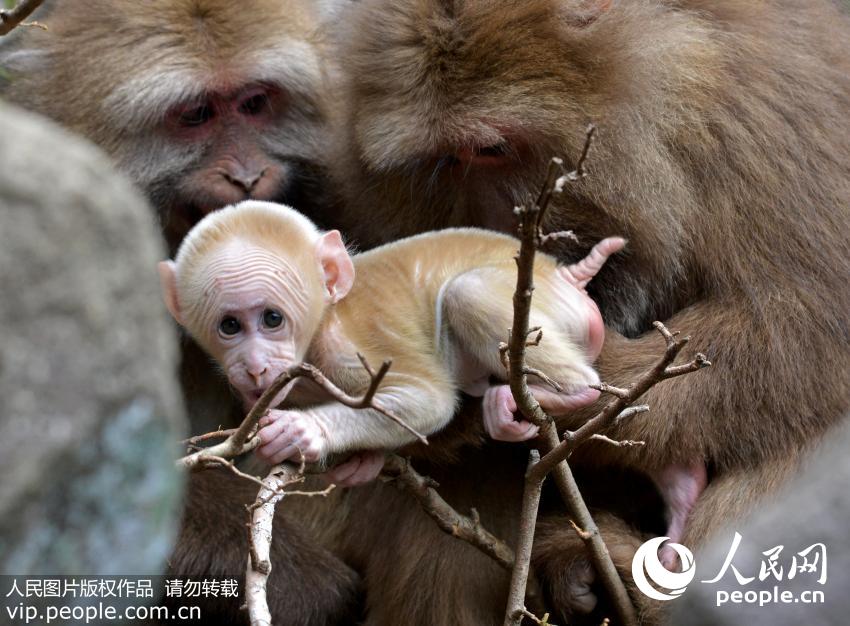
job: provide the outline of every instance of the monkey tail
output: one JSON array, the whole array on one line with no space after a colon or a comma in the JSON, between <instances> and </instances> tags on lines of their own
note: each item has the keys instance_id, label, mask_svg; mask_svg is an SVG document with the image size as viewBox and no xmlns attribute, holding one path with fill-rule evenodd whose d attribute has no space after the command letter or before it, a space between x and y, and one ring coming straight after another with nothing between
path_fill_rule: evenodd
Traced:
<instances>
[{"instance_id":1,"label":"monkey tail","mask_svg":"<svg viewBox=\"0 0 850 626\"><path fill-rule=\"evenodd\" d=\"M619 237L609 237L597 243L591 250L586 257L576 263L559 268L563 276L570 282L580 289L584 289L590 281L601 269L609 257L622 249L626 243L626 239Z\"/></svg>"}]
</instances>

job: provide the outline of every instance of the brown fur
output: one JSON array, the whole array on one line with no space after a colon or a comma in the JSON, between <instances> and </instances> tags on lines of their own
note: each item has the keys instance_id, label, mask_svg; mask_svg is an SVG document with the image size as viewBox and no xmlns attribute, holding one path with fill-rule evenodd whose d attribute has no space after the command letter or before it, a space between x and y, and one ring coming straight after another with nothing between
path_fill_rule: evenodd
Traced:
<instances>
[{"instance_id":1,"label":"brown fur","mask_svg":"<svg viewBox=\"0 0 850 626\"><path fill-rule=\"evenodd\" d=\"M177 541L178 549L169 561L169 575L239 580L240 598L235 600L222 598L193 599L191 603L200 606L205 623L248 624L248 613L238 607L243 603L244 577L248 553L247 514L244 507L256 499L256 487L226 470L209 470L193 475L186 505L186 513ZM286 507L280 506L276 512L274 523L275 540L271 545L272 569L269 580L268 595L274 623L289 626L315 625L319 626L346 623L360 612L360 577L351 568L319 545L316 537L302 530L302 524L286 514ZM183 604L179 598L164 599L175 607Z\"/></svg>"},{"instance_id":2,"label":"brown fur","mask_svg":"<svg viewBox=\"0 0 850 626\"><path fill-rule=\"evenodd\" d=\"M690 533L699 540L725 516L739 515L848 405L848 252L846 236L850 154L846 126L850 84L847 20L825 1L612 2L610 10L597 15L592 2L448 0L370 1L351 18L353 41L341 57L350 62L352 111L340 156L352 209L339 216L365 245L442 225L480 225L509 229L511 206L537 190L548 157L578 155L588 120L601 126L586 178L552 213L552 226L577 229L586 247L605 234L628 235L631 255L610 264L595 281L595 295L611 327L634 339L657 317L695 336L692 346L710 353L715 369L662 385L647 399L654 411L629 423L621 434L647 438L647 451L592 450L604 462L626 461L640 467L700 456L711 461L716 474L693 514ZM309 518L328 540L338 540L341 512L350 524L340 548L366 573L371 624L500 623L506 576L470 548L442 534L409 500L391 498L380 485L335 496L321 515ZM115 7L142 4L64 1L56 9L69 15L66 41L59 12L49 35L28 30L19 68L34 67L32 79L14 79L12 96L84 132L106 147L163 212L173 207L172 179L144 167L157 159L126 160L155 136L145 124L110 135L99 113L101 89L77 90L76 83L104 73L111 82L121 49L131 58L123 66L144 65L147 37L127 38L124 47L109 47L110 37L141 31L121 28ZM521 445L458 450L451 439L446 458L462 457L468 469L422 466L439 477L443 494L461 510L477 505L487 526L510 539L517 500L509 479L522 473L526 458ZM474 151L499 139L480 119L508 123L521 140L512 148L523 161L497 173L448 166L459 146ZM606 379L627 382L659 352L660 341L651 335L628 341L611 332L599 365ZM205 370L190 366L183 376L192 414L214 415L227 405L226 392L216 398ZM563 527L541 526L534 560L540 572L577 552L574 544L546 538ZM217 546L216 565L237 572L244 566L244 550L200 539L200 546ZM269 15L244 3L229 3L252 24L269 22ZM469 441L479 441L480 419L468 410L450 428L467 424ZM586 251L564 246L557 252L566 260L579 258Z\"/></svg>"},{"instance_id":3,"label":"brown fur","mask_svg":"<svg viewBox=\"0 0 850 626\"><path fill-rule=\"evenodd\" d=\"M278 188L260 198L296 204L304 212L333 203L324 180L323 145L327 143L328 120L332 117L332 72L326 60L326 34L317 3L306 0L252 0L240 4L218 0L158 0L142 3L131 0L68 0L60 3L45 17L49 30L29 29L10 49L0 53L0 60L11 76L4 96L52 118L95 142L112 156L119 167L147 192L162 218L172 248L205 211L243 198L216 199L185 183L206 166L206 154L212 149L222 149L199 140L177 141L165 115L175 106L191 104L212 94L228 95L247 85L257 83L281 88L285 96L275 112L276 126L256 135L247 130L220 141L238 150L255 149L284 171Z\"/></svg>"},{"instance_id":4,"label":"brown fur","mask_svg":"<svg viewBox=\"0 0 850 626\"><path fill-rule=\"evenodd\" d=\"M238 198L214 198L189 183L211 168L205 160L211 149L230 150L227 136L216 145L175 140L165 116L170 106L190 102L201 93L233 90L257 80L279 86L286 95L286 106L273 129L256 135L242 132L233 142L239 149L265 154L282 171L280 186L267 199L292 204L317 219L320 208L336 204L325 181L323 145L327 144L333 72L326 60L326 35L317 2L306 0L253 0L237 3L214 0L160 0L140 3L133 0L63 0L43 20L50 30L28 29L14 45L0 52L0 64L11 77L3 96L54 119L94 141L114 158L119 168L147 193L162 221L164 233L172 249L205 211L235 202ZM182 382L195 431L209 430L238 419L241 410L203 352L188 339L183 344Z\"/></svg>"},{"instance_id":5,"label":"brown fur","mask_svg":"<svg viewBox=\"0 0 850 626\"><path fill-rule=\"evenodd\" d=\"M324 179L324 148L331 111L331 69L325 58L325 36L319 2L312 0L246 0L238 3L219 0L65 0L53 3L49 14L37 16L50 30L28 29L0 51L0 65L10 77L2 95L54 119L97 143L135 183L144 189L162 219L164 234L173 248L203 212L234 202L234 198L214 198L201 185L191 190L185 182L211 168L206 160L211 148L238 159L238 150L261 154L282 171L281 184L264 198L289 203L308 213L335 204ZM298 522L279 514L274 525L279 540L273 544L270 602L276 624L346 624L358 618L359 576L300 530ZM257 488L224 472L208 472L190 475L186 514L171 565L171 573L243 577L247 556L244 504L254 499ZM272 111L275 123L263 132L233 132L214 145L200 141L178 141L166 118L169 110L213 94L227 95L255 83L274 86L285 94L285 107ZM243 414L240 406L199 348L187 339L183 344L182 384L196 433L230 425ZM246 622L246 613L237 610L243 598L204 606L206 623Z\"/></svg>"},{"instance_id":6,"label":"brown fur","mask_svg":"<svg viewBox=\"0 0 850 626\"><path fill-rule=\"evenodd\" d=\"M850 408L850 246L845 231L850 219L850 136L846 124L850 101L850 24L837 5L824 1L637 2L583 3L549 0L498 3L481 0L370 0L355 9L343 58L350 78L348 116L340 147L350 207L339 218L365 245L444 225L480 225L509 230L511 207L536 193L549 156L576 158L588 121L600 128L589 162L590 176L568 190L550 213L549 228L576 230L583 246L561 245L556 252L565 260L576 259L598 238L616 233L630 240L625 254L607 265L591 288L610 329L598 366L605 381L629 383L660 354L662 343L649 324L656 319L693 336L691 349L706 352L714 368L655 388L644 399L653 409L620 425L612 436L645 440L647 445L630 451L587 445L580 456L584 462L625 464L651 472L673 463L706 462L712 479L692 514L685 542L694 547L722 521L738 518L770 491ZM468 165L461 158L507 140L503 166ZM450 475L452 491L468 480L464 504L480 504L474 476L462 471ZM434 611L459 601L453 589L436 598ZM589 414L584 411L561 425L576 425ZM553 559L563 559L555 542L548 544ZM380 582L369 581L370 594L381 594Z\"/></svg>"}]
</instances>

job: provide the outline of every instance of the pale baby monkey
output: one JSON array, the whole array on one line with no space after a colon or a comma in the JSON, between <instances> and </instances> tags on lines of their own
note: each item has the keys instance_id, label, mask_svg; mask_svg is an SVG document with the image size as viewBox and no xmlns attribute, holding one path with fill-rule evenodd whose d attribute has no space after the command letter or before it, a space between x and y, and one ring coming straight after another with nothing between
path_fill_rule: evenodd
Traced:
<instances>
[{"instance_id":1,"label":"pale baby monkey","mask_svg":"<svg viewBox=\"0 0 850 626\"><path fill-rule=\"evenodd\" d=\"M460 392L482 397L487 433L500 440L521 441L537 436L537 426L513 419L516 408L497 349L511 327L518 241L512 237L480 229L453 229L417 235L351 257L338 231L323 232L293 208L266 202L246 201L205 216L184 239L174 260L159 263L165 303L174 317L224 369L230 383L249 409L282 371L303 360L316 366L334 383L351 395L365 392L370 381L356 354L375 364L392 358L392 365L373 399L426 436L444 428L454 416ZM559 266L553 257L541 253L536 260L531 324L544 328L544 342L526 352L528 365L543 372L560 385L560 392L541 381L530 386L535 397L548 412L557 416L597 399L598 392L587 385L600 380L591 364L601 349L605 331L598 309L583 289L610 256L624 246L623 238L607 238L597 244L586 258L570 266ZM302 457L309 462L324 461L329 454L366 451L345 464L336 481L355 484L376 476L385 450L398 448L415 440L412 433L371 409L354 409L329 401L308 408L272 410L261 421L259 456L271 464ZM282 402L286 388L274 402Z\"/></svg>"}]
</instances>

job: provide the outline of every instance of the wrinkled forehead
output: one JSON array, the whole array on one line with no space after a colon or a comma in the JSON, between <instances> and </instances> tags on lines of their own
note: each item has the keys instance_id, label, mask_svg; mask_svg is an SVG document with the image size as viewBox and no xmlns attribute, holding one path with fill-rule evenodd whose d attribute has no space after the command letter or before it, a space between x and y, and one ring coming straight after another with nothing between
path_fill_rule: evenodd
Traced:
<instances>
[{"instance_id":1,"label":"wrinkled forehead","mask_svg":"<svg viewBox=\"0 0 850 626\"><path fill-rule=\"evenodd\" d=\"M300 267L292 259L262 246L242 240L234 240L216 248L206 255L198 272L194 289L199 304L195 317L210 318L230 312L244 311L263 306L274 305L284 310L293 321L303 316L309 305L309 268Z\"/></svg>"}]
</instances>

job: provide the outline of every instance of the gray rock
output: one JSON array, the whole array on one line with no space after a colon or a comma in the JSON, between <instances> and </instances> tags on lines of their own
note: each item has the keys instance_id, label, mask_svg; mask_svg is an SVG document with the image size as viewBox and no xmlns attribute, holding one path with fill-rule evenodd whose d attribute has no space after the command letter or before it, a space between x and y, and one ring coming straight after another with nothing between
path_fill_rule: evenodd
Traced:
<instances>
[{"instance_id":1,"label":"gray rock","mask_svg":"<svg viewBox=\"0 0 850 626\"><path fill-rule=\"evenodd\" d=\"M52 123L0 102L0 409L0 574L159 574L173 545L183 480L173 466L177 441L184 434L184 410L176 377L177 353L174 331L161 304L155 263L166 256L152 213L145 200L115 172L97 149Z\"/></svg>"},{"instance_id":2,"label":"gray rock","mask_svg":"<svg viewBox=\"0 0 850 626\"><path fill-rule=\"evenodd\" d=\"M832 432L822 446L811 452L808 467L769 505L748 519L717 534L713 542L695 554L696 576L682 597L671 602L673 611L668 623L683 626L794 626L802 624L814 626L834 626L850 623L850 486L850 423L846 423ZM741 585L730 567L721 579L711 584L698 581L715 579L727 557L736 531L742 536L731 563L743 577L755 579ZM821 585L824 564L817 548L806 556L807 563L815 566L811 572L798 570L805 560L797 553L821 542L826 550L826 579ZM775 574L769 570L770 556L765 553L781 545L783 550L776 555ZM789 580L789 575L795 558L798 568ZM733 591L741 592L741 596L732 596ZM822 592L822 598L811 592Z\"/></svg>"}]
</instances>

